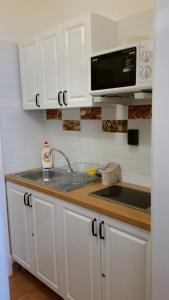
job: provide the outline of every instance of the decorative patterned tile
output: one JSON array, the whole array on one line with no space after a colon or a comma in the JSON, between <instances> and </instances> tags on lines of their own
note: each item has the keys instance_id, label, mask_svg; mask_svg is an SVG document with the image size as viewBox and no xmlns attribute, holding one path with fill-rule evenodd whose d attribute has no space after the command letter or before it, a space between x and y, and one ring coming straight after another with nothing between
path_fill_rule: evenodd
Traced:
<instances>
[{"instance_id":1,"label":"decorative patterned tile","mask_svg":"<svg viewBox=\"0 0 169 300\"><path fill-rule=\"evenodd\" d=\"M138 105L134 106L129 106L128 109L128 118L131 119L151 119L152 115L152 105Z\"/></svg>"},{"instance_id":2,"label":"decorative patterned tile","mask_svg":"<svg viewBox=\"0 0 169 300\"><path fill-rule=\"evenodd\" d=\"M62 120L62 110L60 109L50 109L52 110L47 110L46 112L46 116L47 120Z\"/></svg>"},{"instance_id":3,"label":"decorative patterned tile","mask_svg":"<svg viewBox=\"0 0 169 300\"><path fill-rule=\"evenodd\" d=\"M63 123L63 130L72 131L79 131L81 130L80 125L80 121L78 120L64 120Z\"/></svg>"},{"instance_id":4,"label":"decorative patterned tile","mask_svg":"<svg viewBox=\"0 0 169 300\"><path fill-rule=\"evenodd\" d=\"M82 120L90 120L88 119L92 120L101 119L102 113L102 108L100 107L92 107L86 108L84 107L80 109L81 117Z\"/></svg>"},{"instance_id":5,"label":"decorative patterned tile","mask_svg":"<svg viewBox=\"0 0 169 300\"><path fill-rule=\"evenodd\" d=\"M102 123L102 128L104 132L114 132L123 133L127 132L128 122L127 120L103 120Z\"/></svg>"}]
</instances>

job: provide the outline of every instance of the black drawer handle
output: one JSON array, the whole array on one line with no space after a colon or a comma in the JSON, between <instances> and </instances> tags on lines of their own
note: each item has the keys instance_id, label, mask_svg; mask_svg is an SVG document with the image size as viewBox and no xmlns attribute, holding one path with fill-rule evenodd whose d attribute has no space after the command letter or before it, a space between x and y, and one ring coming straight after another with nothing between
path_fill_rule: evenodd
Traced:
<instances>
[{"instance_id":1,"label":"black drawer handle","mask_svg":"<svg viewBox=\"0 0 169 300\"><path fill-rule=\"evenodd\" d=\"M99 233L100 239L103 239L104 241L105 237L103 232L104 230L104 221L102 221L99 226Z\"/></svg>"},{"instance_id":2,"label":"black drawer handle","mask_svg":"<svg viewBox=\"0 0 169 300\"><path fill-rule=\"evenodd\" d=\"M66 89L63 93L63 103L66 107L67 106L66 97L67 90Z\"/></svg>"},{"instance_id":3,"label":"black drawer handle","mask_svg":"<svg viewBox=\"0 0 169 300\"><path fill-rule=\"evenodd\" d=\"M58 102L59 106L63 106L62 105L60 98L61 93L62 95L62 91L59 91L58 94Z\"/></svg>"},{"instance_id":4,"label":"black drawer handle","mask_svg":"<svg viewBox=\"0 0 169 300\"><path fill-rule=\"evenodd\" d=\"M28 196L27 198L28 193L25 193L24 196L24 205L27 206L28 206Z\"/></svg>"},{"instance_id":5,"label":"black drawer handle","mask_svg":"<svg viewBox=\"0 0 169 300\"><path fill-rule=\"evenodd\" d=\"M31 207L32 207L31 197L32 195L33 194L29 194L28 197L28 206Z\"/></svg>"},{"instance_id":6,"label":"black drawer handle","mask_svg":"<svg viewBox=\"0 0 169 300\"><path fill-rule=\"evenodd\" d=\"M37 93L35 97L36 105L38 107L40 107L40 104L38 102L39 93Z\"/></svg>"},{"instance_id":7,"label":"black drawer handle","mask_svg":"<svg viewBox=\"0 0 169 300\"><path fill-rule=\"evenodd\" d=\"M95 217L92 222L92 235L95 237L97 237L97 233L96 224L97 220Z\"/></svg>"}]
</instances>

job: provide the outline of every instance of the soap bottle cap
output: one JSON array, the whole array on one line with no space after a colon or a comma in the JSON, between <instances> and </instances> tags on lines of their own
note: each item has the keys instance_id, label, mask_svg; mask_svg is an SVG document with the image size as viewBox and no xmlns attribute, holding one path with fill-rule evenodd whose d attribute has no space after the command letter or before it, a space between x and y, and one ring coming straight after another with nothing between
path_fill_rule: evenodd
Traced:
<instances>
[{"instance_id":1,"label":"soap bottle cap","mask_svg":"<svg viewBox=\"0 0 169 300\"><path fill-rule=\"evenodd\" d=\"M49 147L49 144L47 140L45 140L44 143L44 147Z\"/></svg>"}]
</instances>

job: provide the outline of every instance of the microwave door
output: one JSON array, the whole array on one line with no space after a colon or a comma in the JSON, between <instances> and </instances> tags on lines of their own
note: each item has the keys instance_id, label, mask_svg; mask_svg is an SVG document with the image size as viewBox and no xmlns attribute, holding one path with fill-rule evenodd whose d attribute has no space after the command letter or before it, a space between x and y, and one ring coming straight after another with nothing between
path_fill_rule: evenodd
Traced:
<instances>
[{"instance_id":1,"label":"microwave door","mask_svg":"<svg viewBox=\"0 0 169 300\"><path fill-rule=\"evenodd\" d=\"M127 49L113 52L97 56L91 58L91 86L92 90L100 90L116 88L131 86L134 86L136 83L136 47Z\"/></svg>"}]
</instances>

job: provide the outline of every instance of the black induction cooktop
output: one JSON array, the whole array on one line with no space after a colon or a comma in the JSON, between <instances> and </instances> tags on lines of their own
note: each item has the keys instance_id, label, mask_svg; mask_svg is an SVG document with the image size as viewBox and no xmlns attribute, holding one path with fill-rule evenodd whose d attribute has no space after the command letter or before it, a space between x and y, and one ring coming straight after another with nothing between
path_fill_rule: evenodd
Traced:
<instances>
[{"instance_id":1,"label":"black induction cooktop","mask_svg":"<svg viewBox=\"0 0 169 300\"><path fill-rule=\"evenodd\" d=\"M96 197L121 204L127 206L144 211L150 213L151 207L151 194L147 192L140 191L138 190L125 187L123 187L116 185L112 185L114 186L107 187L103 189L93 192L89 195Z\"/></svg>"}]
</instances>

